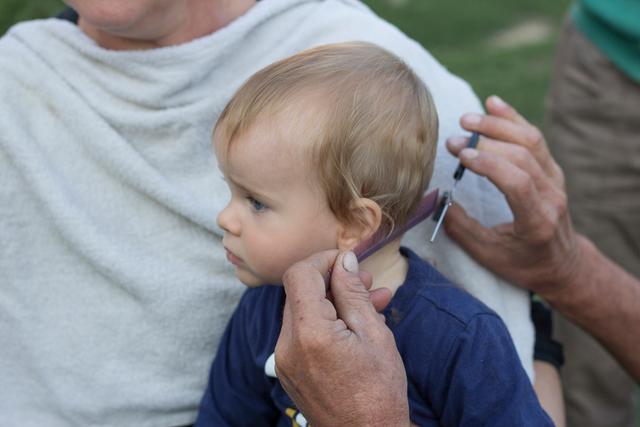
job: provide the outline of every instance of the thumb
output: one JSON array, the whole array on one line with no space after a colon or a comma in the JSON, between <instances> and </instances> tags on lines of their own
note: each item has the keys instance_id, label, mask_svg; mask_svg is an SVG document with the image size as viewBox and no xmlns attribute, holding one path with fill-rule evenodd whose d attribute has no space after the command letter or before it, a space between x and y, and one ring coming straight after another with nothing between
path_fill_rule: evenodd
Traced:
<instances>
[{"instance_id":1,"label":"thumb","mask_svg":"<svg viewBox=\"0 0 640 427\"><path fill-rule=\"evenodd\" d=\"M343 320L349 329L353 331L357 334L363 332L370 323L379 321L378 315L371 301L370 295L361 278L358 272L359 269L357 259L353 252L350 251L339 254L334 267L331 279L331 289L338 318Z\"/></svg>"},{"instance_id":2,"label":"thumb","mask_svg":"<svg viewBox=\"0 0 640 427\"><path fill-rule=\"evenodd\" d=\"M491 260L491 248L494 247L496 240L496 235L494 230L485 227L479 222L467 214L463 207L455 202L450 208L445 219L445 229L449 237L454 241L473 258L481 264L486 266Z\"/></svg>"}]
</instances>

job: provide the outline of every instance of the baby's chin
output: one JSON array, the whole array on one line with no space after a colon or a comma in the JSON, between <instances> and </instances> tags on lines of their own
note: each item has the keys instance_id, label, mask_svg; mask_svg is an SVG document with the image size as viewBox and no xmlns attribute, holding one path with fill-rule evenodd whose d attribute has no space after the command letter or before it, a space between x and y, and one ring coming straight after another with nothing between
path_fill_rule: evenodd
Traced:
<instances>
[{"instance_id":1,"label":"baby's chin","mask_svg":"<svg viewBox=\"0 0 640 427\"><path fill-rule=\"evenodd\" d=\"M240 280L246 287L250 288L254 288L265 285L267 283L265 283L254 281Z\"/></svg>"},{"instance_id":2,"label":"baby's chin","mask_svg":"<svg viewBox=\"0 0 640 427\"><path fill-rule=\"evenodd\" d=\"M240 282L242 282L246 287L253 288L265 285L280 285L281 281L280 279L257 276L244 270L236 269L236 276Z\"/></svg>"}]
</instances>

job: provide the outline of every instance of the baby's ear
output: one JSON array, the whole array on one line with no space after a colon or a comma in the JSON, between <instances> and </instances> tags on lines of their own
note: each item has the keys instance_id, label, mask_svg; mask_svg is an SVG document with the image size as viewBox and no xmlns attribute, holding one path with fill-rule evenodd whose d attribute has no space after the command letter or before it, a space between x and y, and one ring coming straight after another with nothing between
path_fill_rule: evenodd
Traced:
<instances>
[{"instance_id":1,"label":"baby's ear","mask_svg":"<svg viewBox=\"0 0 640 427\"><path fill-rule=\"evenodd\" d=\"M380 206L372 200L367 198L360 198L350 203L350 216L351 220L347 223L341 223L338 230L338 249L343 250L352 250L359 244L373 235L379 229L382 219L382 212Z\"/></svg>"}]
</instances>

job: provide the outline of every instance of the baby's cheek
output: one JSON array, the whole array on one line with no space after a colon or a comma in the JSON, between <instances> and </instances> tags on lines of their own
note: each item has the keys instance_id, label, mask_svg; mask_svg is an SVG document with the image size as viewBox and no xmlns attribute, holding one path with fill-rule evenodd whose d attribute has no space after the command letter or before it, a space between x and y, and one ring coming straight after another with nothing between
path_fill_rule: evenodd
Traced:
<instances>
[{"instance_id":1,"label":"baby's cheek","mask_svg":"<svg viewBox=\"0 0 640 427\"><path fill-rule=\"evenodd\" d=\"M269 282L273 284L280 282L286 270L294 263L298 260L291 251L290 251L283 245L274 245L258 255L260 259L259 266L259 273L269 280Z\"/></svg>"},{"instance_id":2,"label":"baby's cheek","mask_svg":"<svg viewBox=\"0 0 640 427\"><path fill-rule=\"evenodd\" d=\"M285 245L283 244L278 247L274 247L271 252L267 256L267 262L269 266L269 270L271 274L281 280L288 268L297 262L307 257L310 254L305 254L300 248L293 245Z\"/></svg>"},{"instance_id":3,"label":"baby's cheek","mask_svg":"<svg viewBox=\"0 0 640 427\"><path fill-rule=\"evenodd\" d=\"M280 282L287 269L297 262L321 251L336 248L336 244L332 240L327 238L326 234L322 235L315 235L308 233L299 233L295 236L290 235L284 236L278 240L270 240L263 245L261 245L262 249L259 254L254 254L255 259L259 261L259 272L271 281L271 283Z\"/></svg>"}]
</instances>

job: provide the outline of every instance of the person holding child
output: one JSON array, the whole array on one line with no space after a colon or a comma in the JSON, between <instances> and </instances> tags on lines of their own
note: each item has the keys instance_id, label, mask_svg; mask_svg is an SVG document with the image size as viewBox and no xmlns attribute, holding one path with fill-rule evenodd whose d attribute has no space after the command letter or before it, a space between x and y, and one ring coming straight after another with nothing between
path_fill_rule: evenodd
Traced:
<instances>
[{"instance_id":1,"label":"person holding child","mask_svg":"<svg viewBox=\"0 0 640 427\"><path fill-rule=\"evenodd\" d=\"M223 335L201 405L197 426L306 426L308 422L278 382L273 355L282 324L285 290L279 285L287 268L301 259L324 250L350 251L378 234L386 235L405 224L422 198L432 174L438 127L436 111L428 89L400 59L373 44L353 42L316 47L272 64L255 74L240 88L220 116L213 137L218 161L231 193L230 201L218 216L228 260L234 265L237 278L251 288L244 294ZM386 287L394 296L383 312L406 368L411 422L421 426L533 426L554 425L539 403L502 321L495 313L450 282L396 238L361 263L363 269L371 273L373 288ZM330 425L347 425L347 419L337 418ZM365 390L361 390L362 399L372 399Z\"/></svg>"},{"instance_id":2,"label":"person holding child","mask_svg":"<svg viewBox=\"0 0 640 427\"><path fill-rule=\"evenodd\" d=\"M70 9L60 18L16 24L0 40L0 229L0 342L0 425L44 425L163 426L188 424L194 422L213 353L242 291L226 261L221 230L214 221L228 200L228 191L218 172L209 141L214 121L238 87L259 68L312 46L350 40L363 40L378 44L407 61L430 89L439 115L440 147L446 136L459 131L458 118L464 111L480 111L480 104L467 84L451 74L424 49L355 0L235 0L110 0L67 0ZM432 262L453 281L470 290L504 319L526 371L530 373L533 338L526 293L515 289L475 263L443 234L434 248L425 241L425 228L407 235L409 247ZM500 194L483 180L468 175L457 194L485 224L508 220L510 213ZM456 161L437 153L431 185L448 186Z\"/></svg>"}]
</instances>

